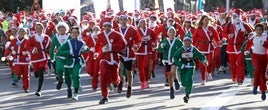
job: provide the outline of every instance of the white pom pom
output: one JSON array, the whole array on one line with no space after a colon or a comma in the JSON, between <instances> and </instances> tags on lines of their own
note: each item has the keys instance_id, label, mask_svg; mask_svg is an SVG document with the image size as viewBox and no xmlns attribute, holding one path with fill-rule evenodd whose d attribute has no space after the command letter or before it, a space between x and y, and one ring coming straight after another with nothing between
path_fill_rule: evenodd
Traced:
<instances>
[{"instance_id":1,"label":"white pom pom","mask_svg":"<svg viewBox=\"0 0 268 110\"><path fill-rule=\"evenodd\" d=\"M88 36L91 34L88 32L85 34Z\"/></svg>"}]
</instances>

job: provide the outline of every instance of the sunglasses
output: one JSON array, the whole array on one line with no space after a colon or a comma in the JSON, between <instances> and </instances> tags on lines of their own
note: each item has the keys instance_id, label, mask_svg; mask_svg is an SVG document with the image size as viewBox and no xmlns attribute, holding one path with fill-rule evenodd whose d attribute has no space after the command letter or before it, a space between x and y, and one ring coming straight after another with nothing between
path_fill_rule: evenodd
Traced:
<instances>
[{"instance_id":1,"label":"sunglasses","mask_svg":"<svg viewBox=\"0 0 268 110\"><path fill-rule=\"evenodd\" d=\"M103 25L103 27L113 27L110 25Z\"/></svg>"}]
</instances>

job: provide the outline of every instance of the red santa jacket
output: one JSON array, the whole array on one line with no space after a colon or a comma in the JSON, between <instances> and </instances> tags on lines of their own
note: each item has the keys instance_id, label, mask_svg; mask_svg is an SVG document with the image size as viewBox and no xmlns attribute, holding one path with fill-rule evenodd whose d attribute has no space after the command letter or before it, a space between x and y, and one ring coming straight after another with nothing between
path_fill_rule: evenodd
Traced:
<instances>
[{"instance_id":1,"label":"red santa jacket","mask_svg":"<svg viewBox=\"0 0 268 110\"><path fill-rule=\"evenodd\" d=\"M144 31L142 28L138 28L138 31L141 36L142 42L140 47L136 53L134 54L139 55L143 55L152 54L153 47L154 48L155 48L157 44L156 37L154 31L146 27L146 28Z\"/></svg>"},{"instance_id":2,"label":"red santa jacket","mask_svg":"<svg viewBox=\"0 0 268 110\"><path fill-rule=\"evenodd\" d=\"M84 58L84 60L85 58L87 62L88 58L93 58L93 56L96 50L95 51L96 43L97 38L92 36L92 34L88 34L90 35L86 35L85 38L83 34L83 39L87 46L88 46L89 50L89 52L82 54Z\"/></svg>"},{"instance_id":3,"label":"red santa jacket","mask_svg":"<svg viewBox=\"0 0 268 110\"><path fill-rule=\"evenodd\" d=\"M219 42L219 37L218 33L212 26L208 26L207 30L202 27L197 28L194 33L193 36L193 45L195 45L202 53L207 54L213 52L214 48L212 44L214 42Z\"/></svg>"},{"instance_id":4,"label":"red santa jacket","mask_svg":"<svg viewBox=\"0 0 268 110\"><path fill-rule=\"evenodd\" d=\"M177 37L179 35L182 40L183 36L184 38L185 32L180 24L176 23L175 22L173 26L176 30ZM160 29L163 35L163 38L167 38L168 37L167 33L168 29L167 24L164 24L160 26Z\"/></svg>"},{"instance_id":5,"label":"red santa jacket","mask_svg":"<svg viewBox=\"0 0 268 110\"><path fill-rule=\"evenodd\" d=\"M99 55L100 62L104 61L111 65L117 65L119 61L119 58L118 53L119 53L123 50L124 50L126 46L126 42L121 34L115 31L111 30L110 32L106 34L104 31L99 34L98 35L96 45L96 51ZM104 53L102 49L104 47L108 45L111 51Z\"/></svg>"},{"instance_id":6,"label":"red santa jacket","mask_svg":"<svg viewBox=\"0 0 268 110\"><path fill-rule=\"evenodd\" d=\"M131 60L135 60L135 55L134 51L133 46L136 46L136 48L139 48L141 43L141 37L137 30L132 26L128 26L125 30L124 33L121 27L116 28L115 30L123 35L124 39L126 40L127 44L126 50L122 51L121 55L125 61Z\"/></svg>"},{"instance_id":7,"label":"red santa jacket","mask_svg":"<svg viewBox=\"0 0 268 110\"><path fill-rule=\"evenodd\" d=\"M44 29L45 34L49 36L51 39L52 37L52 33L53 35L56 31L56 28L54 23L52 22L48 22L46 28L45 26L45 31Z\"/></svg>"},{"instance_id":8,"label":"red santa jacket","mask_svg":"<svg viewBox=\"0 0 268 110\"><path fill-rule=\"evenodd\" d=\"M221 26L217 24L216 25L212 27L218 32L219 36L219 40L222 40L223 39L222 34L223 30ZM214 42L214 46L219 47L221 47L221 45L218 41L217 43L215 42Z\"/></svg>"},{"instance_id":9,"label":"red santa jacket","mask_svg":"<svg viewBox=\"0 0 268 110\"><path fill-rule=\"evenodd\" d=\"M91 29L88 28L86 29L82 32L82 39L89 37L92 32Z\"/></svg>"},{"instance_id":10,"label":"red santa jacket","mask_svg":"<svg viewBox=\"0 0 268 110\"><path fill-rule=\"evenodd\" d=\"M44 61L48 59L49 59L49 51L51 43L51 41L50 37L44 34L40 34L42 35L40 36L36 34L33 34L35 35L31 37L26 44L26 47L31 54L31 62L34 63ZM36 51L38 52L35 54L33 54L35 50Z\"/></svg>"},{"instance_id":11,"label":"red santa jacket","mask_svg":"<svg viewBox=\"0 0 268 110\"><path fill-rule=\"evenodd\" d=\"M243 22L243 25L242 26L244 27L245 31L242 31L240 26L237 26L237 27L233 24L227 24L224 29L222 34L223 38L227 39L228 44L227 47L227 53L232 54L238 54L242 51L240 51L242 45L246 39L245 38L246 35L253 31L252 27L247 24ZM229 36L232 34L234 34L234 37L232 38Z\"/></svg>"},{"instance_id":12,"label":"red santa jacket","mask_svg":"<svg viewBox=\"0 0 268 110\"><path fill-rule=\"evenodd\" d=\"M182 37L183 39L184 37L188 32L189 31L190 31L192 35L193 35L196 29L193 27L188 28L188 30L186 27L184 28L183 29L185 33ZM183 40L182 38L181 40Z\"/></svg>"},{"instance_id":13,"label":"red santa jacket","mask_svg":"<svg viewBox=\"0 0 268 110\"><path fill-rule=\"evenodd\" d=\"M12 40L11 39L9 47L5 50L5 57L11 56L12 58L13 56L13 64L16 65L29 65L30 58L29 57L29 52L27 51L26 44L28 40L29 39L22 38L24 39L20 40L17 38Z\"/></svg>"}]
</instances>

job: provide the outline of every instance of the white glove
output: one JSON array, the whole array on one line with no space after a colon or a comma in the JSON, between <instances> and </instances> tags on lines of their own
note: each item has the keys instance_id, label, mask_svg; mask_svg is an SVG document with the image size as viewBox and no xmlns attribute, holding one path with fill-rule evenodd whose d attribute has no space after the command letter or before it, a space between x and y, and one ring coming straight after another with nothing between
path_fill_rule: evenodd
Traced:
<instances>
[{"instance_id":1,"label":"white glove","mask_svg":"<svg viewBox=\"0 0 268 110\"><path fill-rule=\"evenodd\" d=\"M36 54L38 52L36 47L35 46L32 52L34 54Z\"/></svg>"},{"instance_id":2,"label":"white glove","mask_svg":"<svg viewBox=\"0 0 268 110\"><path fill-rule=\"evenodd\" d=\"M95 47L91 47L89 50L93 52L95 52Z\"/></svg>"},{"instance_id":3,"label":"white glove","mask_svg":"<svg viewBox=\"0 0 268 110\"><path fill-rule=\"evenodd\" d=\"M102 52L106 53L107 52L111 51L110 47L108 46L110 45L106 45L102 47Z\"/></svg>"},{"instance_id":4,"label":"white glove","mask_svg":"<svg viewBox=\"0 0 268 110\"><path fill-rule=\"evenodd\" d=\"M134 43L133 48L135 51L138 50L138 45L135 44Z\"/></svg>"},{"instance_id":5,"label":"white glove","mask_svg":"<svg viewBox=\"0 0 268 110\"><path fill-rule=\"evenodd\" d=\"M250 51L246 51L245 50L244 55L246 55L250 54Z\"/></svg>"},{"instance_id":6,"label":"white glove","mask_svg":"<svg viewBox=\"0 0 268 110\"><path fill-rule=\"evenodd\" d=\"M16 51L14 50L12 50L11 54L14 55L16 55Z\"/></svg>"},{"instance_id":7,"label":"white glove","mask_svg":"<svg viewBox=\"0 0 268 110\"><path fill-rule=\"evenodd\" d=\"M97 59L99 55L98 53L94 53L93 58L93 59Z\"/></svg>"}]
</instances>

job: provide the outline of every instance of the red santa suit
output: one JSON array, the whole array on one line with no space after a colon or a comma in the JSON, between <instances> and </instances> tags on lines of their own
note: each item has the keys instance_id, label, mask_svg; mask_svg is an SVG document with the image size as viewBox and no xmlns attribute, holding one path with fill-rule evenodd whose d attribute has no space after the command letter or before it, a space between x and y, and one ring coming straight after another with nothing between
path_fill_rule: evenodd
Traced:
<instances>
[{"instance_id":1,"label":"red santa suit","mask_svg":"<svg viewBox=\"0 0 268 110\"><path fill-rule=\"evenodd\" d=\"M220 43L216 42L213 43L213 44L215 48L214 49L213 62L214 60L213 64L214 63L213 65L214 69L219 69L220 67L220 63L221 65L220 60L221 45L222 46ZM219 36L219 40L223 39L222 38L222 32L223 30L221 26L216 24L216 25L212 27L218 32Z\"/></svg>"},{"instance_id":2,"label":"red santa suit","mask_svg":"<svg viewBox=\"0 0 268 110\"><path fill-rule=\"evenodd\" d=\"M230 25L225 27L222 34L225 39L227 39L228 44L227 47L226 52L228 53L228 57L232 74L232 78L233 82L237 82L238 81L241 83L243 83L245 70L244 69L244 54L240 52L241 47L245 40L245 35L246 35L251 32L252 32L252 28L247 24L243 22L239 22L241 23L235 25L233 24ZM231 35L234 35L232 38Z\"/></svg>"},{"instance_id":3,"label":"red santa suit","mask_svg":"<svg viewBox=\"0 0 268 110\"><path fill-rule=\"evenodd\" d=\"M267 55L268 41L267 37L268 38L266 34L262 34L264 35L258 36L255 35L251 38L250 38L246 46L246 49L245 54L249 54L250 53L250 49L252 49L252 61L254 68L254 84L253 82L254 87L256 87L260 86L260 88L261 92L265 92L267 89L266 82L266 78L265 74L267 65Z\"/></svg>"},{"instance_id":4,"label":"red santa suit","mask_svg":"<svg viewBox=\"0 0 268 110\"><path fill-rule=\"evenodd\" d=\"M185 31L183 29L181 25L175 22L174 22L172 26L176 29L177 37L178 35L180 39L184 39L183 38L185 34ZM162 25L159 26L161 27L159 27L163 35L162 34L163 37L161 38L167 38L168 37L167 33L168 27L166 23Z\"/></svg>"},{"instance_id":5,"label":"red santa suit","mask_svg":"<svg viewBox=\"0 0 268 110\"><path fill-rule=\"evenodd\" d=\"M151 71L149 72L154 72L155 66L157 65L158 61L158 55L159 57L157 50L157 48L153 48L152 51L151 60L153 61L151 66L150 67ZM153 26L155 27L150 27L150 29L152 29L154 31L156 39L157 44L157 46L159 42L157 41L160 41L159 36L161 33L160 26L158 25ZM165 73L166 78L167 76L166 71Z\"/></svg>"},{"instance_id":6,"label":"red santa suit","mask_svg":"<svg viewBox=\"0 0 268 110\"><path fill-rule=\"evenodd\" d=\"M256 18L253 20L250 18L249 17L248 22L249 24L254 27L256 24L260 23L260 20Z\"/></svg>"},{"instance_id":7,"label":"red santa suit","mask_svg":"<svg viewBox=\"0 0 268 110\"><path fill-rule=\"evenodd\" d=\"M44 30L45 34L49 36L51 38L52 38L52 34L56 32L56 27L54 23L50 21L47 23L47 25ZM67 31L68 31L68 30L67 29Z\"/></svg>"},{"instance_id":8,"label":"red santa suit","mask_svg":"<svg viewBox=\"0 0 268 110\"><path fill-rule=\"evenodd\" d=\"M87 59L86 60L86 70L88 74L92 77L92 89L97 89L98 85L99 71L99 60L98 58L94 58L95 49L96 45L96 40L97 40L96 36L98 35L89 34L89 33L88 31L86 36L85 38L83 34L83 39L88 47L89 48L89 52L85 54L88 54L84 56L87 56L83 58Z\"/></svg>"},{"instance_id":9,"label":"red santa suit","mask_svg":"<svg viewBox=\"0 0 268 110\"><path fill-rule=\"evenodd\" d=\"M11 41L10 46L7 48L6 53L7 54L8 54L7 58L9 57L13 57L13 64L14 68L12 68L17 75L18 76L22 76L23 89L28 91L30 82L29 73L29 63L30 59L29 56L29 52L28 52L26 47L25 46L27 41L28 40L24 38L20 40L17 38L15 38L15 39Z\"/></svg>"},{"instance_id":10,"label":"red santa suit","mask_svg":"<svg viewBox=\"0 0 268 110\"><path fill-rule=\"evenodd\" d=\"M208 61L208 66L206 67L203 63L199 63L199 66L202 78L202 81L206 81L206 74L211 75L211 74L213 71L213 61L212 57L214 49L213 42L219 42L219 37L218 32L211 26L207 26L209 27L205 28L201 26L202 27L197 28L194 33L193 36L193 45L195 45L206 57Z\"/></svg>"},{"instance_id":11,"label":"red santa suit","mask_svg":"<svg viewBox=\"0 0 268 110\"><path fill-rule=\"evenodd\" d=\"M100 76L101 88L102 96L105 98L107 98L109 94L108 91L108 85L111 83L115 84L119 84L120 80L119 74L117 70L118 68L119 58L118 53L125 49L126 45L125 40L124 42L123 36L119 33L115 31L111 30L109 33L101 32L102 33L98 34L98 38L96 44L96 50L97 50L95 54L99 54L100 64Z\"/></svg>"},{"instance_id":12,"label":"red santa suit","mask_svg":"<svg viewBox=\"0 0 268 110\"><path fill-rule=\"evenodd\" d=\"M144 31L142 28L139 28L138 31L139 33L142 37L142 42L141 46L135 54L136 54L137 61L139 74L140 78L141 85L141 89L147 88L150 86L148 85L149 65L150 57L152 53L152 49L156 47L156 37L154 31L146 27Z\"/></svg>"},{"instance_id":13,"label":"red santa suit","mask_svg":"<svg viewBox=\"0 0 268 110\"><path fill-rule=\"evenodd\" d=\"M50 48L51 42L51 41L50 37L42 33L43 34L39 35L37 33L29 39L26 45L26 47L31 54L31 61L33 65L34 72L38 72L40 68L48 69L47 68L47 62L49 58L49 57L48 53ZM34 52L37 51L37 52L35 55Z\"/></svg>"},{"instance_id":14,"label":"red santa suit","mask_svg":"<svg viewBox=\"0 0 268 110\"><path fill-rule=\"evenodd\" d=\"M140 45L141 41L141 37L139 33L137 31L133 26L127 26L127 28L125 30L120 27L119 27L114 30L122 34L125 40L126 40L127 46L125 52L124 50L120 56L123 58L124 61L134 60L136 59L135 57L135 53L133 48L131 48L135 46L137 49Z\"/></svg>"}]
</instances>

